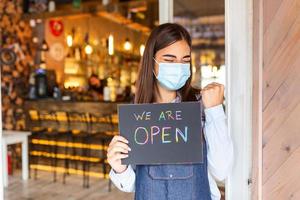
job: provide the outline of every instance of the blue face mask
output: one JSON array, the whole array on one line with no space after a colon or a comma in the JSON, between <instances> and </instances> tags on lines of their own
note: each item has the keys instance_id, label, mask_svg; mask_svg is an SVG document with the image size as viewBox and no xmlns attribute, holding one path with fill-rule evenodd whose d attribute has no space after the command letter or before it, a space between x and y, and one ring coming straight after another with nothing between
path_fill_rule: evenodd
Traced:
<instances>
[{"instance_id":1,"label":"blue face mask","mask_svg":"<svg viewBox=\"0 0 300 200\"><path fill-rule=\"evenodd\" d=\"M169 90L177 90L183 87L190 76L191 74L190 69L190 65L189 63L185 64L181 63L158 63L154 58L155 62L159 65L158 75L156 76L154 72L154 74L156 77L159 83L164 87Z\"/></svg>"}]
</instances>

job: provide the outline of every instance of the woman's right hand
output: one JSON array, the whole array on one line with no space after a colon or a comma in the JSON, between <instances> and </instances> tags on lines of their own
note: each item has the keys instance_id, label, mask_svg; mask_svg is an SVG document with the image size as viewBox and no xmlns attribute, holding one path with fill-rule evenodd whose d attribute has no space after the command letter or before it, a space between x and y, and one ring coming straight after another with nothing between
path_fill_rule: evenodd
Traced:
<instances>
[{"instance_id":1,"label":"woman's right hand","mask_svg":"<svg viewBox=\"0 0 300 200\"><path fill-rule=\"evenodd\" d=\"M124 172L127 168L127 165L122 165L121 163L121 159L128 157L128 151L131 151L130 147L128 145L128 140L127 140L123 137L119 135L115 136L114 136L108 147L107 154L107 160L110 165L112 168L116 173L120 173Z\"/></svg>"}]
</instances>

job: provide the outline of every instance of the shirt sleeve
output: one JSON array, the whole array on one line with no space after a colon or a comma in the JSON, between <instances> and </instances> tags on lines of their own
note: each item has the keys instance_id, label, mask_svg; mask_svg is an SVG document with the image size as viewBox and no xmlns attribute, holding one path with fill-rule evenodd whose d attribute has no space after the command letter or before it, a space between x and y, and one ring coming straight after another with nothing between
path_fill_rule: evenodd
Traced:
<instances>
[{"instance_id":1,"label":"shirt sleeve","mask_svg":"<svg viewBox=\"0 0 300 200\"><path fill-rule=\"evenodd\" d=\"M127 168L124 172L120 173L116 173L112 168L110 171L109 176L111 180L117 188L124 192L134 192L135 190L135 172L130 164Z\"/></svg>"},{"instance_id":2,"label":"shirt sleeve","mask_svg":"<svg viewBox=\"0 0 300 200\"><path fill-rule=\"evenodd\" d=\"M211 199L214 200L220 200L221 198L221 194L217 184L215 180L212 176L208 170L208 178L211 194Z\"/></svg>"},{"instance_id":3,"label":"shirt sleeve","mask_svg":"<svg viewBox=\"0 0 300 200\"><path fill-rule=\"evenodd\" d=\"M205 117L204 134L207 144L207 149L208 169L212 176L219 181L223 181L227 177L231 170L233 162L233 146L231 138L227 130L227 125L226 116L221 103L220 105L205 109Z\"/></svg>"}]
</instances>

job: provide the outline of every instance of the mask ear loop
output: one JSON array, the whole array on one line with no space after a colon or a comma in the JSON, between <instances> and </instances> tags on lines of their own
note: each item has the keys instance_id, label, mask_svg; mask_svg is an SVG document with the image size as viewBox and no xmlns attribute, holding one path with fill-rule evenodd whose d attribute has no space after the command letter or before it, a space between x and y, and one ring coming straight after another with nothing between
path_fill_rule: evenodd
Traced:
<instances>
[{"instance_id":1,"label":"mask ear loop","mask_svg":"<svg viewBox=\"0 0 300 200\"><path fill-rule=\"evenodd\" d=\"M152 70L155 77L158 78L158 75L156 75L154 69ZM154 60L158 65L159 68L159 64L155 58L153 57Z\"/></svg>"}]
</instances>

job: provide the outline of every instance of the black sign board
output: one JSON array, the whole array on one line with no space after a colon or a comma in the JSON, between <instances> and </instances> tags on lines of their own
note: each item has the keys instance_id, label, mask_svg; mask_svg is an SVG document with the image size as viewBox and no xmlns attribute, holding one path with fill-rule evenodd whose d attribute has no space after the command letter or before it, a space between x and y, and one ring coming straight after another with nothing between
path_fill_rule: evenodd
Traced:
<instances>
[{"instance_id":1,"label":"black sign board","mask_svg":"<svg viewBox=\"0 0 300 200\"><path fill-rule=\"evenodd\" d=\"M203 156L201 126L201 109L200 102L184 102L182 103L150 104L123 104L118 106L119 124L119 128L120 134L128 140L131 151L129 151L128 157L122 160L122 164L132 164L136 165L141 164L169 164L192 163L203 163Z\"/></svg>"}]
</instances>

